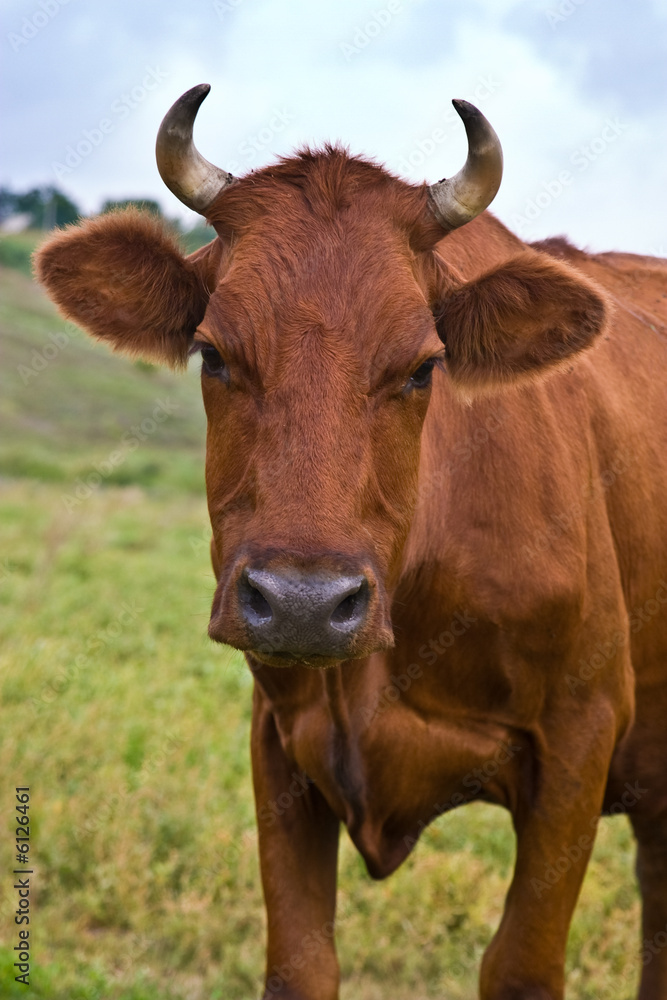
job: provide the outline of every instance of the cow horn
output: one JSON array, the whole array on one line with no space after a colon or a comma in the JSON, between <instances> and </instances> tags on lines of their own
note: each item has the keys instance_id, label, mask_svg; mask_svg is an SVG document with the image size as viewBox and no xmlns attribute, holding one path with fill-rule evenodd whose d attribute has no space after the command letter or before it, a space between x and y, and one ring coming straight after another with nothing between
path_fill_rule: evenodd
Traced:
<instances>
[{"instance_id":1,"label":"cow horn","mask_svg":"<svg viewBox=\"0 0 667 1000\"><path fill-rule=\"evenodd\" d=\"M197 213L204 215L216 196L237 179L233 175L213 165L198 152L193 141L193 126L199 107L210 91L210 84L201 84L187 91L172 106L164 118L159 129L156 144L156 156L158 169L164 183L180 201Z\"/></svg>"},{"instance_id":2,"label":"cow horn","mask_svg":"<svg viewBox=\"0 0 667 1000\"><path fill-rule=\"evenodd\" d=\"M501 144L493 128L481 112L473 105L463 100L452 100L454 107L464 123L468 140L468 156L464 167L451 179L444 179L429 187L429 201L431 210L442 227L448 232L465 224L477 216L491 203L497 192L502 178L503 160Z\"/></svg>"}]
</instances>

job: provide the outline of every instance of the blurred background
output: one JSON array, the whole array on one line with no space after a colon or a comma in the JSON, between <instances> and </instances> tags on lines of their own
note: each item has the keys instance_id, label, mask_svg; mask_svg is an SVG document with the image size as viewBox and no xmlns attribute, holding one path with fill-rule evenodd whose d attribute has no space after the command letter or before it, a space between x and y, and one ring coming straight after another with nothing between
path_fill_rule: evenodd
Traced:
<instances>
[{"instance_id":1,"label":"blurred background","mask_svg":"<svg viewBox=\"0 0 667 1000\"><path fill-rule=\"evenodd\" d=\"M31 987L13 982L15 893L8 875L0 888L0 995L10 997L110 1000L250 1000L260 994L264 929L247 745L252 684L241 656L209 644L205 631L213 588L203 478L204 421L195 368L181 376L112 356L60 318L30 277L30 254L52 228L133 201L168 220L191 251L212 234L162 186L154 161L154 141L161 118L178 95L201 81L213 86L195 125L197 146L208 159L240 175L302 145L338 140L415 183L451 175L465 162L465 133L449 102L459 96L476 103L498 131L505 153L505 177L491 210L526 241L563 233L583 248L667 255L664 167L666 161L667 3L663 0L451 0L208 0L204 2L4 0L2 18L2 146L0 184L0 656L3 872L12 871L14 785L30 785L34 879ZM341 851L339 947L347 1000L475 998L478 962L498 923L515 850L509 817L481 804L442 818L427 830L413 857L387 883L373 884L345 837ZM569 942L569 996L577 1000L632 1000L640 961L639 910L633 872L633 845L625 819L604 820Z\"/></svg>"}]
</instances>

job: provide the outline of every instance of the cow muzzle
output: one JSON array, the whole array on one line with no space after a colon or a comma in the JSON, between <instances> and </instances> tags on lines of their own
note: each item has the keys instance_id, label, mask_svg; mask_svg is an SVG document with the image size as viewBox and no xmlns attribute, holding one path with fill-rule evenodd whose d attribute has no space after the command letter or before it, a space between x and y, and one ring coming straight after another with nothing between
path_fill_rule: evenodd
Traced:
<instances>
[{"instance_id":1,"label":"cow muzzle","mask_svg":"<svg viewBox=\"0 0 667 1000\"><path fill-rule=\"evenodd\" d=\"M215 599L209 630L211 638L250 652L258 660L272 666L291 666L300 663L315 667L329 666L340 661L360 657L393 644L392 629L386 620L385 605L375 575L370 568L342 572L319 567L308 569L291 565L275 566L244 563L235 571Z\"/></svg>"}]
</instances>

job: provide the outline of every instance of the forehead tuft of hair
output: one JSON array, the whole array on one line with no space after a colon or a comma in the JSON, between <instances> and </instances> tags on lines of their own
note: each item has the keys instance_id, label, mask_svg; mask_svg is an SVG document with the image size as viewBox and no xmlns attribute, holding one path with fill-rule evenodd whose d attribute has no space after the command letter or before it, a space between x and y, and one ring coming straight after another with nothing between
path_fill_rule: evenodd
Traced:
<instances>
[{"instance_id":1,"label":"forehead tuft of hair","mask_svg":"<svg viewBox=\"0 0 667 1000\"><path fill-rule=\"evenodd\" d=\"M390 218L397 226L406 230L416 248L431 247L443 232L427 210L427 188L425 184L415 186L395 176L372 160L350 154L346 148L328 143L321 148L303 147L292 156L280 159L276 163L246 175L228 188L213 202L207 213L207 219L222 235L235 233L241 235L263 218L275 225L282 214L288 219L298 215L312 221L333 222L348 213L361 213L376 209Z\"/></svg>"}]
</instances>

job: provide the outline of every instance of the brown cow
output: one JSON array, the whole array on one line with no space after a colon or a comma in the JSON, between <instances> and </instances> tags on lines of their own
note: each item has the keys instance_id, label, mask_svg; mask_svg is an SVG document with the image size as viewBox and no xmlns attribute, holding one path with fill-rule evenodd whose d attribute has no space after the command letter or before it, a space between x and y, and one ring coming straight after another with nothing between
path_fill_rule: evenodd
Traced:
<instances>
[{"instance_id":1,"label":"brown cow","mask_svg":"<svg viewBox=\"0 0 667 1000\"><path fill-rule=\"evenodd\" d=\"M335 1000L340 979L333 941L339 825L344 823L374 878L386 877L403 861L432 817L467 801L483 799L509 808L517 833L516 867L500 927L482 962L480 993L483 1000L561 1000L567 934L601 811L629 811L638 840L644 938L655 944L643 971L640 1000L667 998L667 947L658 947L667 927L667 362L665 262L622 254L587 255L558 240L528 247L485 210L500 181L501 157L497 136L477 109L456 101L471 147L466 165L454 179L417 188L338 148L305 152L238 180L204 161L191 142L194 118L208 86L184 94L167 116L158 139L158 165L171 190L212 222L218 238L186 259L160 223L136 213L110 214L56 234L38 254L38 275L64 313L118 350L178 366L200 351L208 433L206 473L216 585L210 635L245 651L255 679L252 751L268 934L265 998ZM287 794L293 802L282 811L269 807Z\"/></svg>"}]
</instances>

